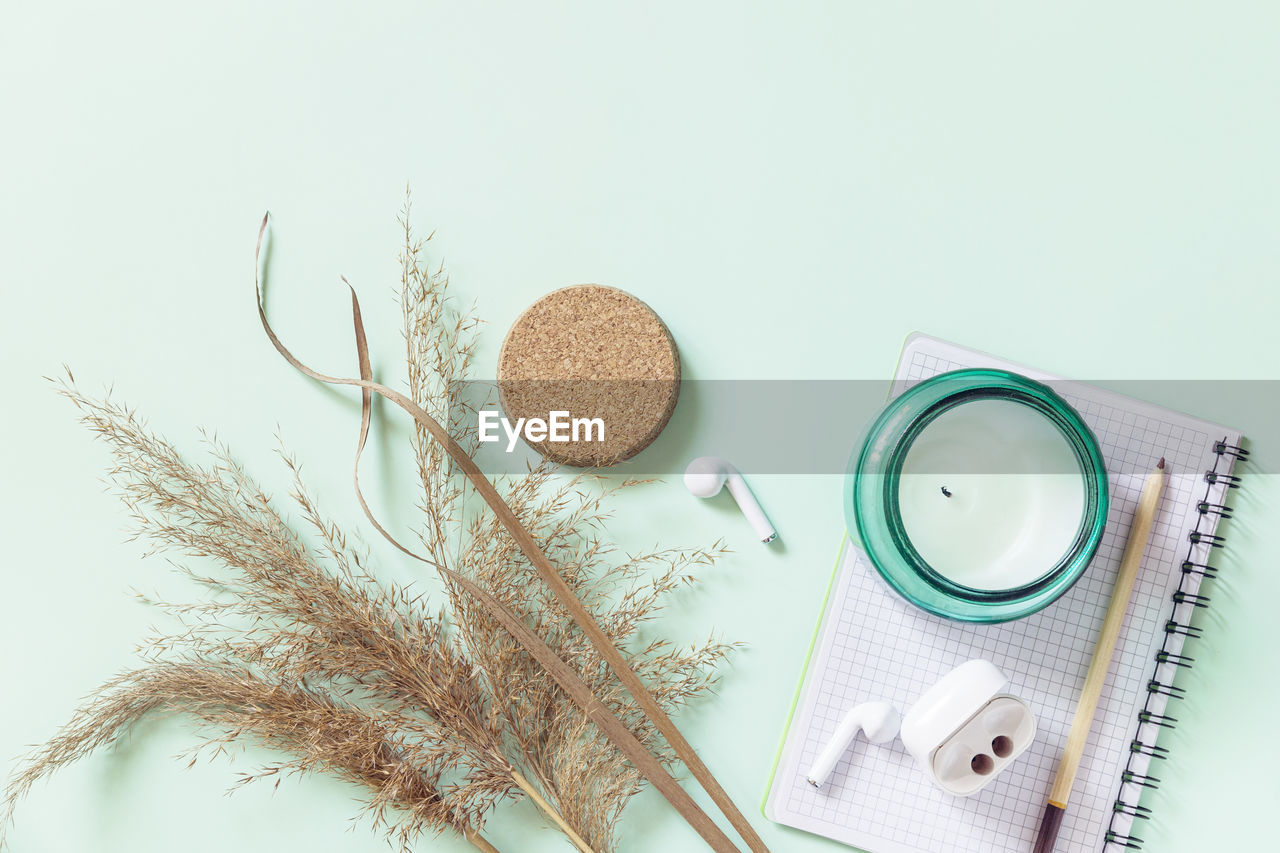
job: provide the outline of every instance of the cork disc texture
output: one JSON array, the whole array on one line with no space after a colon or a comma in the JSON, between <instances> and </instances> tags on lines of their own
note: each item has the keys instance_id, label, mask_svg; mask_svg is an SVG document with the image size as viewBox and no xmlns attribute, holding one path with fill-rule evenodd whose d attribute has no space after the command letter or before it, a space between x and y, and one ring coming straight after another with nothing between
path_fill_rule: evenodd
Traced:
<instances>
[{"instance_id":1,"label":"cork disc texture","mask_svg":"<svg viewBox=\"0 0 1280 853\"><path fill-rule=\"evenodd\" d=\"M528 442L534 449L553 462L580 467L604 467L631 458L650 444L667 424L678 400L681 366L675 342L665 324L647 304L619 289L588 283L554 291L533 304L515 321L504 341L499 358L497 375L500 400L507 419L528 418L549 419L552 412L569 412L569 419L600 419L603 423L603 441L599 440L599 429L582 424L575 437L572 427L560 430L560 438L568 434L570 440Z\"/></svg>"}]
</instances>

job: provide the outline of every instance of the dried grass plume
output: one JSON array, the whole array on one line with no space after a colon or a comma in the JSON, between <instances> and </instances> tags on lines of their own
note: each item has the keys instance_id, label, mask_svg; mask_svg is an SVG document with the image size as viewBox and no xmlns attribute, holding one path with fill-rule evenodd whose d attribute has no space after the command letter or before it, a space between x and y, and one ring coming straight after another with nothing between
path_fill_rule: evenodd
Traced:
<instances>
[{"instance_id":1,"label":"dried grass plume","mask_svg":"<svg viewBox=\"0 0 1280 853\"><path fill-rule=\"evenodd\" d=\"M135 534L179 561L202 595L189 603L150 602L172 614L175 627L144 641L139 666L106 682L54 737L22 762L0 801L0 847L19 801L49 774L124 737L137 722L153 714L180 714L198 721L208 734L191 759L245 740L280 752L280 760L244 774L240 782L322 771L358 785L374 827L406 851L425 834L456 831L481 850L494 850L482 835L486 819L505 802L526 796L580 849L606 853L616 847L620 814L642 785L642 778L508 633L468 596L446 582L440 610L420 590L377 578L365 553L319 510L290 455L280 454L292 473L291 506L305 527L299 528L224 446L210 438L207 459L192 463L120 402L84 395L69 376L57 384L114 458L108 477L127 507ZM506 500L668 711L709 691L729 647L713 638L689 648L641 636L641 626L658 616L666 599L720 554L721 547L624 554L607 535L608 501L614 489L588 476L564 476L546 465L498 484ZM467 490L439 446L420 432L413 439L423 517L416 534L429 558L469 578L526 621L666 764L674 763L670 750L491 514L469 504ZM476 320L453 309L443 268L427 266L425 244L413 238L408 203L402 215L401 298L409 394L419 406L456 429L456 439L474 450L462 387L474 352Z\"/></svg>"}]
</instances>

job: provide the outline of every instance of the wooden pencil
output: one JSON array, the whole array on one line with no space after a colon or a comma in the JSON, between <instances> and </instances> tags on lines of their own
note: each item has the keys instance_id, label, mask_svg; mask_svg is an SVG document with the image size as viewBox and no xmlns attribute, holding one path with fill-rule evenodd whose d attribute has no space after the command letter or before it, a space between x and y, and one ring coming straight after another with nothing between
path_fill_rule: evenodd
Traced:
<instances>
[{"instance_id":1,"label":"wooden pencil","mask_svg":"<svg viewBox=\"0 0 1280 853\"><path fill-rule=\"evenodd\" d=\"M1096 645L1048 801L1034 848L1034 853L1052 853L1097 708L1141 562L1149 539L1165 482L1165 461L1162 457L1144 483L1122 558L1110 601Z\"/></svg>"}]
</instances>

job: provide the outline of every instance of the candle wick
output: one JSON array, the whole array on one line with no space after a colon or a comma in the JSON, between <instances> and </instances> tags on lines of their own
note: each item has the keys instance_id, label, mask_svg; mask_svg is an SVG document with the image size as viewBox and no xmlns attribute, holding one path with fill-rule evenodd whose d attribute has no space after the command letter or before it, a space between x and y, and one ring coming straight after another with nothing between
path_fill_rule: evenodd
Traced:
<instances>
[{"instance_id":1,"label":"candle wick","mask_svg":"<svg viewBox=\"0 0 1280 853\"><path fill-rule=\"evenodd\" d=\"M946 486L942 486L941 491L944 496L948 498L952 498L952 493Z\"/></svg>"}]
</instances>

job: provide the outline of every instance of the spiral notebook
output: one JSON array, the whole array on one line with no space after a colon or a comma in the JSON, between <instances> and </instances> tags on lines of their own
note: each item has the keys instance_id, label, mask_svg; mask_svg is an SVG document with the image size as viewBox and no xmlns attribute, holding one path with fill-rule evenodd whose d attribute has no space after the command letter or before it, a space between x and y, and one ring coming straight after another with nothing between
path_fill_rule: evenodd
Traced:
<instances>
[{"instance_id":1,"label":"spiral notebook","mask_svg":"<svg viewBox=\"0 0 1280 853\"><path fill-rule=\"evenodd\" d=\"M854 547L843 543L764 803L767 818L877 853L1025 853L1031 850L1105 610L1143 480L1156 460L1165 456L1170 474L1058 841L1058 850L1114 852L1141 846L1142 790L1159 784L1151 765L1168 756L1156 742L1160 730L1173 724L1165 708L1184 694L1173 678L1192 661L1182 653L1184 643L1201 635L1190 616L1209 601L1200 591L1201 579L1215 575L1212 556L1224 543L1216 532L1219 519L1230 514L1226 495L1240 484L1232 465L1243 456L1239 432L1091 386L1073 383L919 334L908 339L894 379L893 393L940 372L968 367L1004 368L1048 382L1079 411L1099 439L1109 474L1111 501L1104 538L1089 570L1069 592L1044 611L1019 621L989 627L951 622L920 611L893 593ZM978 657L990 659L1009 677L1009 690L1032 705L1039 729L1033 745L986 788L970 798L952 798L933 785L897 740L881 747L858 740L820 790L806 783L805 773L848 707L869 700L888 700L904 711L929 687L959 663Z\"/></svg>"}]
</instances>

